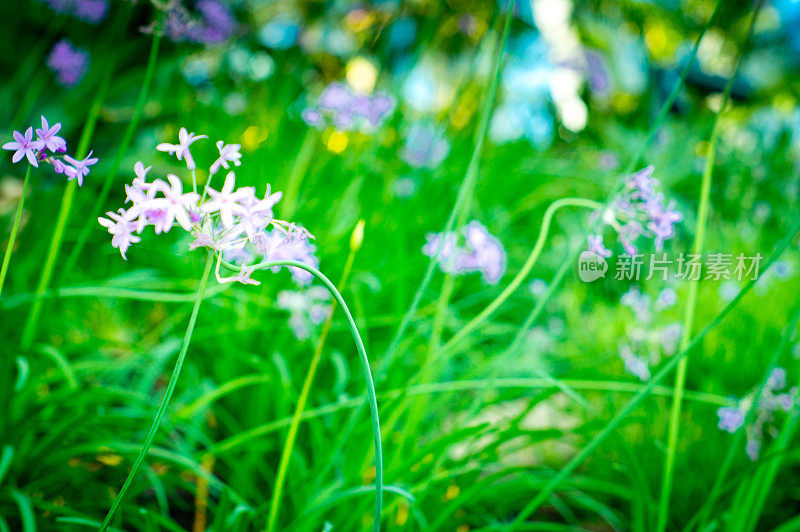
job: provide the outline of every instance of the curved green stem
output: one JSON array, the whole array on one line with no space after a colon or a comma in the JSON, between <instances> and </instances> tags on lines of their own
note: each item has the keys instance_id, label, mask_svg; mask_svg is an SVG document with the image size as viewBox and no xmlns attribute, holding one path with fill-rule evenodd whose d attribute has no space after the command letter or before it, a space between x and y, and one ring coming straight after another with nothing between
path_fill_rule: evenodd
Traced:
<instances>
[{"instance_id":1,"label":"curved green stem","mask_svg":"<svg viewBox=\"0 0 800 532\"><path fill-rule=\"evenodd\" d=\"M281 456L270 505L267 528L267 532L273 532L277 524L283 488L298 430L303 417L313 381L320 361L326 339L332 324L336 303L334 302L316 343L313 356L306 375L291 421ZM351 249L339 283L340 288L344 286L354 261L355 251Z\"/></svg>"},{"instance_id":2,"label":"curved green stem","mask_svg":"<svg viewBox=\"0 0 800 532\"><path fill-rule=\"evenodd\" d=\"M724 90L719 110L714 117L702 178L698 212L695 229L695 238L692 249L692 254L699 255L703 252L710 200L711 180L715 159L720 119L729 101L733 83L744 53L761 5L759 1L753 12L744 43L740 49L733 72L728 80ZM682 408L682 402L687 370L687 358L683 357L678 363L675 379L675 393L670 411L667 449L663 474L656 532L663 532L667 527L672 484ZM694 324L699 285L699 277L691 281L682 324L683 333L679 351L686 349Z\"/></svg>"},{"instance_id":3,"label":"curved green stem","mask_svg":"<svg viewBox=\"0 0 800 532\"><path fill-rule=\"evenodd\" d=\"M145 105L154 73L162 34L160 27L163 22L163 16L154 32L144 77L133 114L119 144L119 148L110 170L106 178L74 246L65 263L64 271L72 271L88 238L91 229L97 225L96 221L118 173L123 159L131 143L133 135L137 127Z\"/></svg>"},{"instance_id":4,"label":"curved green stem","mask_svg":"<svg viewBox=\"0 0 800 532\"><path fill-rule=\"evenodd\" d=\"M544 247L554 215L561 208L569 206L589 208L595 210L603 209L604 205L598 202L582 198L563 198L552 202L545 212L540 230L534 246L522 268L506 287L486 308L473 318L462 328L441 348L439 355L453 348L461 340L474 330L499 308L502 304L522 283L536 263Z\"/></svg>"},{"instance_id":5,"label":"curved green stem","mask_svg":"<svg viewBox=\"0 0 800 532\"><path fill-rule=\"evenodd\" d=\"M210 277L213 261L213 256L209 254L196 296L193 308L181 348L166 390L140 451L119 493L113 502L100 528L100 532L105 532L123 502L126 495L134 481L137 473L149 451L176 387L177 383L188 349L196 322L201 302Z\"/></svg>"},{"instance_id":6,"label":"curved green stem","mask_svg":"<svg viewBox=\"0 0 800 532\"><path fill-rule=\"evenodd\" d=\"M722 322L725 318L752 289L758 280L757 278L749 281L729 304L697 335L689 342L686 348L671 358L613 417L602 430L565 465L520 512L516 517L506 528L506 532L519 529L527 518L541 506L550 496L617 428L638 406L645 398L652 394L657 385L675 368L677 364L693 350L709 332ZM778 244L769 257L761 274L766 273L774 263L792 242L800 229L800 220L797 220L788 234Z\"/></svg>"},{"instance_id":7,"label":"curved green stem","mask_svg":"<svg viewBox=\"0 0 800 532\"><path fill-rule=\"evenodd\" d=\"M24 180L22 191L14 219L8 242L4 255L2 265L0 269L0 295L3 288L15 242L19 228L24 203L28 190L32 166L28 165Z\"/></svg>"},{"instance_id":8,"label":"curved green stem","mask_svg":"<svg viewBox=\"0 0 800 532\"><path fill-rule=\"evenodd\" d=\"M358 329L346 303L334 284L323 274L315 268L302 262L291 260L280 260L276 261L263 261L249 267L253 270L264 269L280 266L289 266L302 269L310 273L322 282L335 299L345 314L346 319L358 351L366 386L368 399L371 415L375 453L375 485L376 495L373 530L379 532L380 526L380 516L382 511L383 481L383 456L377 399L368 357ZM239 270L236 266L217 257L220 263L231 270Z\"/></svg>"}]
</instances>

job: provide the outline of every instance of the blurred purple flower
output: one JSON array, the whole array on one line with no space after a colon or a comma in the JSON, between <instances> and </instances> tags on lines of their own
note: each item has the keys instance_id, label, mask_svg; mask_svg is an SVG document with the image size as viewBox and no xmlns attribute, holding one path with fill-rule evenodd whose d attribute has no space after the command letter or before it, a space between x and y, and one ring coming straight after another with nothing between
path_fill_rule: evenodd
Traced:
<instances>
[{"instance_id":1,"label":"blurred purple flower","mask_svg":"<svg viewBox=\"0 0 800 532\"><path fill-rule=\"evenodd\" d=\"M719 429L732 433L736 432L744 423L744 416L742 411L737 407L722 407L717 410L717 414L719 418L719 422L718 425Z\"/></svg>"},{"instance_id":2,"label":"blurred purple flower","mask_svg":"<svg viewBox=\"0 0 800 532\"><path fill-rule=\"evenodd\" d=\"M98 24L104 20L107 14L109 5L108 0L42 0L55 12L59 14L69 14L80 20L93 24Z\"/></svg>"},{"instance_id":3,"label":"blurred purple flower","mask_svg":"<svg viewBox=\"0 0 800 532\"><path fill-rule=\"evenodd\" d=\"M55 44L47 59L47 65L56 75L57 80L62 86L71 87L77 84L85 74L88 69L89 59L89 55L87 51L81 48L73 47L69 41L65 39Z\"/></svg>"},{"instance_id":4,"label":"blurred purple flower","mask_svg":"<svg viewBox=\"0 0 800 532\"><path fill-rule=\"evenodd\" d=\"M400 157L412 167L433 169L439 166L449 153L450 145L444 136L444 132L432 124L422 123L415 123L409 130L406 136L405 143L400 153Z\"/></svg>"},{"instance_id":5,"label":"blurred purple flower","mask_svg":"<svg viewBox=\"0 0 800 532\"><path fill-rule=\"evenodd\" d=\"M384 93L378 93L371 95L354 94L345 84L335 82L327 86L317 100L316 104L304 109L301 115L307 125L322 129L329 123L341 130L349 130L362 126L361 129L376 129L389 116L394 109L395 103L392 97Z\"/></svg>"},{"instance_id":6,"label":"blurred purple flower","mask_svg":"<svg viewBox=\"0 0 800 532\"><path fill-rule=\"evenodd\" d=\"M465 240L464 245L458 245L458 235L454 232L447 233L443 238L441 233L431 233L426 236L427 242L422 249L423 254L430 257L434 257L441 246L437 261L441 269L447 273L459 275L475 272L480 272L487 283L493 285L497 283L505 272L507 263L506 253L500 241L495 237L478 221L472 221L463 228L461 233Z\"/></svg>"}]
</instances>

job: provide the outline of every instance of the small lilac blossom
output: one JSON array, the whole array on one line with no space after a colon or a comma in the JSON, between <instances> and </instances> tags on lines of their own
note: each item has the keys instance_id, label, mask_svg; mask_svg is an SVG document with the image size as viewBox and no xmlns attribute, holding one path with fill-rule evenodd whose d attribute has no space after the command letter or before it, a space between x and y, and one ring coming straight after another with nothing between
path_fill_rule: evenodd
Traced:
<instances>
[{"instance_id":1,"label":"small lilac blossom","mask_svg":"<svg viewBox=\"0 0 800 532\"><path fill-rule=\"evenodd\" d=\"M193 41L208 44L216 44L224 42L234 34L237 25L229 6L225 3L217 0L199 0L196 5L196 9L201 15L201 23L195 26L190 33Z\"/></svg>"},{"instance_id":2,"label":"small lilac blossom","mask_svg":"<svg viewBox=\"0 0 800 532\"><path fill-rule=\"evenodd\" d=\"M602 235L588 235L588 244L589 242L588 250L593 252L598 256L603 258L607 258L611 256L612 252L605 247L603 241Z\"/></svg>"},{"instance_id":3,"label":"small lilac blossom","mask_svg":"<svg viewBox=\"0 0 800 532\"><path fill-rule=\"evenodd\" d=\"M217 173L221 167L227 170L229 166L228 162L232 162L237 167L241 165L241 153L238 151L242 148L240 144L226 144L222 141L218 141L216 145L221 156L214 162L210 168L210 173L213 174Z\"/></svg>"},{"instance_id":4,"label":"small lilac blossom","mask_svg":"<svg viewBox=\"0 0 800 532\"><path fill-rule=\"evenodd\" d=\"M73 15L79 19L92 24L99 24L106 16L108 8L108 2L105 0L74 0Z\"/></svg>"},{"instance_id":5,"label":"small lilac blossom","mask_svg":"<svg viewBox=\"0 0 800 532\"><path fill-rule=\"evenodd\" d=\"M640 357L634 354L630 347L626 345L620 346L620 356L622 359L626 370L644 382L650 379L651 374L648 362Z\"/></svg>"},{"instance_id":6,"label":"small lilac blossom","mask_svg":"<svg viewBox=\"0 0 800 532\"><path fill-rule=\"evenodd\" d=\"M77 179L80 186L84 178L89 172L88 166L96 163L99 159L91 157L92 153L81 162L65 154L67 148L65 140L57 135L61 128L61 123L56 123L51 127L45 117L41 115L42 129L36 128L37 139L33 140L33 127L28 127L24 135L16 130L12 134L14 141L8 142L3 145L3 149L15 151L12 157L12 163L20 162L24 157L33 166L38 168L40 162L51 164L57 174L64 174L69 180Z\"/></svg>"},{"instance_id":7,"label":"small lilac blossom","mask_svg":"<svg viewBox=\"0 0 800 532\"><path fill-rule=\"evenodd\" d=\"M497 283L505 272L507 263L506 253L500 241L495 237L478 221L472 221L462 229L461 234L464 240L464 245L459 244L458 234L452 231L445 235L433 233L426 235L427 241L422 250L426 256L435 257L442 271L452 274L461 275L473 272L480 272L487 284L493 285Z\"/></svg>"},{"instance_id":8,"label":"small lilac blossom","mask_svg":"<svg viewBox=\"0 0 800 532\"><path fill-rule=\"evenodd\" d=\"M775 418L776 413L783 412L789 415L794 415L798 402L798 388L794 387L784 392L787 382L785 369L778 367L772 370L758 396L755 391L738 401L735 408L722 407L717 412L720 418L719 429L734 433L744 426L747 442L745 451L749 458L754 461L758 459L764 440L765 434L776 436L779 427Z\"/></svg>"},{"instance_id":9,"label":"small lilac blossom","mask_svg":"<svg viewBox=\"0 0 800 532\"><path fill-rule=\"evenodd\" d=\"M786 370L779 367L775 367L772 371L769 376L767 382L767 387L772 390L779 390L783 388L787 385L787 381Z\"/></svg>"},{"instance_id":10,"label":"small lilac blossom","mask_svg":"<svg viewBox=\"0 0 800 532\"><path fill-rule=\"evenodd\" d=\"M64 39L55 44L47 59L47 65L56 75L58 83L66 87L71 87L77 84L83 77L88 70L89 58L88 52L81 48L73 47L69 40Z\"/></svg>"},{"instance_id":11,"label":"small lilac blossom","mask_svg":"<svg viewBox=\"0 0 800 532\"><path fill-rule=\"evenodd\" d=\"M69 180L77 178L79 187L81 184L82 186L83 178L89 174L89 166L96 164L99 159L95 157L92 157L92 151L90 151L88 155L82 160L77 160L67 155L64 156L64 160L72 165L75 171L73 176L66 172Z\"/></svg>"},{"instance_id":12,"label":"small lilac blossom","mask_svg":"<svg viewBox=\"0 0 800 532\"><path fill-rule=\"evenodd\" d=\"M166 152L171 155L175 155L179 161L185 160L188 170L196 170L196 165L189 149L190 145L196 141L202 139L207 139L207 135L197 135L188 132L186 128L182 127L179 132L179 144L160 143L156 148L159 151Z\"/></svg>"},{"instance_id":13,"label":"small lilac blossom","mask_svg":"<svg viewBox=\"0 0 800 532\"><path fill-rule=\"evenodd\" d=\"M655 251L663 251L664 242L674 236L676 224L682 220L682 216L675 208L675 202L665 204L664 195L655 191L659 181L652 177L655 168L651 165L634 174L626 180L626 188L622 195L614 200L609 208L602 213L601 220L603 224L612 227L616 232L620 242L628 255L638 255L637 240L643 236L653 239Z\"/></svg>"},{"instance_id":14,"label":"small lilac blossom","mask_svg":"<svg viewBox=\"0 0 800 532\"><path fill-rule=\"evenodd\" d=\"M13 134L14 141L8 142L3 145L3 149L16 151L12 157L12 162L17 164L24 156L33 167L38 167L38 151L44 147L44 143L40 140L33 140L33 127L28 127L24 135L15 130Z\"/></svg>"},{"instance_id":15,"label":"small lilac blossom","mask_svg":"<svg viewBox=\"0 0 800 532\"><path fill-rule=\"evenodd\" d=\"M308 126L321 129L331 125L337 129L347 131L356 129L366 132L373 131L381 125L391 114L395 107L394 99L386 93L379 92L371 95L355 94L347 85L340 83L331 83L323 91L317 100L316 104L308 107L301 112L301 116Z\"/></svg>"},{"instance_id":16,"label":"small lilac blossom","mask_svg":"<svg viewBox=\"0 0 800 532\"><path fill-rule=\"evenodd\" d=\"M736 432L744 423L744 415L740 408L736 407L721 407L717 410L717 414L719 417L719 421L718 425L719 429L732 433Z\"/></svg>"},{"instance_id":17,"label":"small lilac blossom","mask_svg":"<svg viewBox=\"0 0 800 532\"><path fill-rule=\"evenodd\" d=\"M141 161L138 161L134 166L135 177L132 183L132 187L147 191L151 184L146 183L146 177L152 166L145 167Z\"/></svg>"},{"instance_id":18,"label":"small lilac blossom","mask_svg":"<svg viewBox=\"0 0 800 532\"><path fill-rule=\"evenodd\" d=\"M310 287L294 291L286 290L279 292L276 303L277 307L290 312L289 325L298 340L305 340L311 337L311 330L322 324L328 317L332 311L331 296L327 289L319 286L310 286Z\"/></svg>"},{"instance_id":19,"label":"small lilac blossom","mask_svg":"<svg viewBox=\"0 0 800 532\"><path fill-rule=\"evenodd\" d=\"M141 238L133 233L136 224L126 217L126 213L124 209L120 209L119 213L107 212L108 218L98 217L99 223L108 229L109 233L113 235L112 242L112 246L119 249L123 259L127 260L126 253L131 244L140 242Z\"/></svg>"},{"instance_id":20,"label":"small lilac blossom","mask_svg":"<svg viewBox=\"0 0 800 532\"><path fill-rule=\"evenodd\" d=\"M162 181L153 186L163 194L166 201L167 209L170 220L170 227L172 218L184 229L190 231L193 224L190 219L189 214L192 207L196 206L200 198L198 194L193 192L183 193L183 185L180 179L174 174L168 174L167 179L169 182L169 187Z\"/></svg>"},{"instance_id":21,"label":"small lilac blossom","mask_svg":"<svg viewBox=\"0 0 800 532\"><path fill-rule=\"evenodd\" d=\"M234 190L235 186L235 176L234 172L229 172L221 190L217 191L207 186L206 191L211 199L203 205L202 209L207 213L218 211L220 215L223 226L227 228L233 227L235 216L240 212L242 207L240 201L251 195L255 191L250 187Z\"/></svg>"},{"instance_id":22,"label":"small lilac blossom","mask_svg":"<svg viewBox=\"0 0 800 532\"><path fill-rule=\"evenodd\" d=\"M406 136L405 144L400 153L400 157L413 168L422 168L433 169L439 166L449 153L450 145L446 139L442 130L431 124L415 123L409 130Z\"/></svg>"},{"instance_id":23,"label":"small lilac blossom","mask_svg":"<svg viewBox=\"0 0 800 532\"><path fill-rule=\"evenodd\" d=\"M673 288L666 288L661 291L656 299L655 306L657 310L663 310L669 308L673 306L677 303L677 294Z\"/></svg>"},{"instance_id":24,"label":"small lilac blossom","mask_svg":"<svg viewBox=\"0 0 800 532\"><path fill-rule=\"evenodd\" d=\"M182 179L170 173L165 180L157 178L147 182L148 173L152 168L138 161L134 166L134 181L125 187L128 207L99 220L114 237L111 244L119 248L124 257L129 245L138 241L138 236L147 226L152 226L156 234L168 232L177 225L192 235L193 239L189 246L190 250L200 247L208 248L218 257L214 275L220 283L237 282L244 284L259 284L252 276L258 262L280 260L296 260L316 267L319 263L308 231L294 223L275 219L272 210L283 194L267 187L263 198L257 197L253 187L236 187L234 171L229 172L219 192L208 185L202 198L195 192L184 192ZM193 162L187 148L194 139L207 137L188 133L185 128L181 128L180 145L159 145L160 151L170 151ZM238 145L229 145L219 142L220 153L225 162L239 162ZM291 267L292 278L299 284L309 284L313 276L301 268ZM237 271L232 275L224 275L221 270L222 264ZM214 164L223 165L218 159Z\"/></svg>"},{"instance_id":25,"label":"small lilac blossom","mask_svg":"<svg viewBox=\"0 0 800 532\"><path fill-rule=\"evenodd\" d=\"M92 24L98 24L106 17L108 9L108 0L44 0L50 7L55 12L59 14L69 14L82 21Z\"/></svg>"},{"instance_id":26,"label":"small lilac blossom","mask_svg":"<svg viewBox=\"0 0 800 532\"><path fill-rule=\"evenodd\" d=\"M54 153L65 153L67 147L66 142L62 137L56 136L62 127L61 123L57 123L50 127L45 117L41 115L42 129L37 128L35 131L39 142L41 142L43 147Z\"/></svg>"}]
</instances>

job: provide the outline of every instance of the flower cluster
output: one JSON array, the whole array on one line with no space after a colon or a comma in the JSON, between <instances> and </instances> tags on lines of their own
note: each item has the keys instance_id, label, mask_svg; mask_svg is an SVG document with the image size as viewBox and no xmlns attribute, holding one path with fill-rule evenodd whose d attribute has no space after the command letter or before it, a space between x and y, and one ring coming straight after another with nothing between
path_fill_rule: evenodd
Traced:
<instances>
[{"instance_id":1,"label":"flower cluster","mask_svg":"<svg viewBox=\"0 0 800 532\"><path fill-rule=\"evenodd\" d=\"M755 392L737 402L736 406L719 408L717 414L719 418L718 427L723 430L733 434L746 424L748 411L753 408L756 418L745 427L747 437L746 452L750 460L755 460L759 457L765 431L773 435L777 433L777 428L773 425L775 412L792 412L798 402L798 387L792 387L788 391L784 391L787 385L787 377L785 369L776 366L770 374L759 396L755 398Z\"/></svg>"},{"instance_id":2,"label":"flower cluster","mask_svg":"<svg viewBox=\"0 0 800 532\"><path fill-rule=\"evenodd\" d=\"M332 83L325 88L318 100L316 105L304 109L302 113L303 120L310 126L322 129L332 124L338 130L373 129L379 126L394 111L395 103L392 97L384 93L376 93L372 95L358 94L354 93L347 85L339 83Z\"/></svg>"},{"instance_id":3,"label":"flower cluster","mask_svg":"<svg viewBox=\"0 0 800 532\"><path fill-rule=\"evenodd\" d=\"M411 126L406 135L405 144L400 153L400 157L413 168L422 168L433 169L439 166L449 153L450 145L441 129L430 123L417 122Z\"/></svg>"},{"instance_id":4,"label":"flower cluster","mask_svg":"<svg viewBox=\"0 0 800 532\"><path fill-rule=\"evenodd\" d=\"M621 303L633 311L636 319L626 330L627 341L619 346L619 354L627 371L641 380L646 381L650 379L651 374L650 367L658 364L663 355L670 356L675 355L682 332L682 328L679 322L673 322L663 325L658 323L657 317L660 312L669 308L677 303L677 295L672 288L666 288L662 290L654 301L647 295L642 293L637 287L633 287L621 297Z\"/></svg>"},{"instance_id":5,"label":"flower cluster","mask_svg":"<svg viewBox=\"0 0 800 532\"><path fill-rule=\"evenodd\" d=\"M68 14L80 20L93 24L98 24L106 17L108 9L108 0L44 0L50 7L55 12L59 14Z\"/></svg>"},{"instance_id":6,"label":"flower cluster","mask_svg":"<svg viewBox=\"0 0 800 532\"><path fill-rule=\"evenodd\" d=\"M314 246L308 241L314 237L300 226L273 218L273 207L281 198L282 192L272 193L268 185L262 199L258 197L254 187L236 187L234 171L228 173L220 190L216 190L207 184L202 196L195 191L184 193L182 180L174 174L148 182L147 175L151 168L138 161L134 167L135 177L130 185L126 185L126 202L131 204L129 208L107 213L107 217L97 219L113 236L111 245L118 249L125 259L128 248L141 240L138 235L148 226L152 226L156 234L170 231L176 224L195 238L189 248L208 247L217 255L216 277L221 282L237 281L247 284L260 284L251 278L253 261L296 260L314 266L318 265ZM161 143L156 149L170 154L186 164L194 179L196 166L190 150L191 144L208 136L191 133L181 127L178 144ZM221 168L229 169L231 164L240 166L240 145L218 141L219 156L209 168L209 182ZM223 260L232 263L239 268L238 274L231 277L222 277L219 270ZM304 270L292 267L292 275L298 284L308 284L313 276Z\"/></svg>"},{"instance_id":7,"label":"flower cluster","mask_svg":"<svg viewBox=\"0 0 800 532\"><path fill-rule=\"evenodd\" d=\"M612 227L616 232L620 241L628 255L636 255L639 251L634 242L642 236L654 238L655 251L663 251L663 242L674 235L674 225L682 220L682 215L676 211L674 202L665 205L664 194L655 192L659 182L652 177L654 167L651 165L636 173L627 180L625 192L610 205L602 214L602 223ZM613 254L603 245L602 229L598 234L590 235L588 239L588 249L601 257L606 258Z\"/></svg>"},{"instance_id":8,"label":"flower cluster","mask_svg":"<svg viewBox=\"0 0 800 532\"><path fill-rule=\"evenodd\" d=\"M323 323L331 313L331 296L326 288L319 286L312 286L305 289L296 291L286 290L279 292L277 299L277 307L290 312L289 324L296 338L300 340L305 340L309 338L313 329Z\"/></svg>"},{"instance_id":9,"label":"flower cluster","mask_svg":"<svg viewBox=\"0 0 800 532\"><path fill-rule=\"evenodd\" d=\"M64 39L56 43L48 56L47 63L48 67L55 73L58 83L65 87L71 87L77 84L81 80L88 70L89 58L89 53L82 48L74 47L68 40Z\"/></svg>"},{"instance_id":10,"label":"flower cluster","mask_svg":"<svg viewBox=\"0 0 800 532\"><path fill-rule=\"evenodd\" d=\"M459 275L474 272L481 272L485 281L492 285L496 284L505 273L507 262L506 254L502 245L498 239L489 233L487 229L478 221L472 221L462 229L461 234L464 240L463 244L459 243L459 234L455 232L443 233L429 233L426 237L427 241L422 250L425 255L431 257L436 256L438 251L438 263L441 269L447 273Z\"/></svg>"},{"instance_id":11,"label":"flower cluster","mask_svg":"<svg viewBox=\"0 0 800 532\"><path fill-rule=\"evenodd\" d=\"M61 128L60 122L51 126L43 115L41 119L42 127L35 129L36 139L34 139L34 127L28 127L24 134L17 131L12 132L14 140L6 143L1 148L14 151L12 162L17 163L25 157L31 166L38 167L40 162L52 164L57 173L66 175L68 180L77 179L78 185L82 185L83 178L89 174L89 166L93 165L98 162L97 158L92 157L92 152L82 160L78 160L66 154L67 148L66 141L58 135Z\"/></svg>"},{"instance_id":12,"label":"flower cluster","mask_svg":"<svg viewBox=\"0 0 800 532\"><path fill-rule=\"evenodd\" d=\"M179 0L175 0L158 7L164 10L164 35L174 42L190 42L209 45L218 44L228 40L235 33L238 26L228 3L217 0L199 0L194 6L196 13L191 12L185 8ZM142 29L147 33L152 33L157 30L155 22Z\"/></svg>"}]
</instances>

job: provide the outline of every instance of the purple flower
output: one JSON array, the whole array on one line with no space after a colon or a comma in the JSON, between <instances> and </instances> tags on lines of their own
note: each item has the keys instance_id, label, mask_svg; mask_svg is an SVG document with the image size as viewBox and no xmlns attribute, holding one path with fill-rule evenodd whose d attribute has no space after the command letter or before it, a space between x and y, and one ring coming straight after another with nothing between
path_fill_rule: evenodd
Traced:
<instances>
[{"instance_id":1,"label":"purple flower","mask_svg":"<svg viewBox=\"0 0 800 532\"><path fill-rule=\"evenodd\" d=\"M736 432L744 423L744 413L737 407L722 407L717 410L717 414L719 418L718 427L722 430L732 433Z\"/></svg>"},{"instance_id":2,"label":"purple flower","mask_svg":"<svg viewBox=\"0 0 800 532\"><path fill-rule=\"evenodd\" d=\"M605 247L603 243L602 235L598 234L594 235L588 235L588 249L600 257L607 258L611 256L612 252Z\"/></svg>"},{"instance_id":3,"label":"purple flower","mask_svg":"<svg viewBox=\"0 0 800 532\"><path fill-rule=\"evenodd\" d=\"M674 289L670 288L664 288L659 294L655 302L655 305L658 310L663 310L669 308L677 303L677 294Z\"/></svg>"},{"instance_id":4,"label":"purple flower","mask_svg":"<svg viewBox=\"0 0 800 532\"><path fill-rule=\"evenodd\" d=\"M74 47L68 40L64 39L55 44L48 57L47 63L49 68L56 74L56 78L59 84L66 87L71 87L77 84L85 74L88 69L89 57L88 52L83 49Z\"/></svg>"},{"instance_id":5,"label":"purple flower","mask_svg":"<svg viewBox=\"0 0 800 532\"><path fill-rule=\"evenodd\" d=\"M196 170L196 165L189 149L191 144L198 140L209 138L205 135L195 135L193 132L189 133L185 127L181 127L179 133L179 144L162 143L157 145L156 149L176 156L179 161L185 159L188 170Z\"/></svg>"},{"instance_id":6,"label":"purple flower","mask_svg":"<svg viewBox=\"0 0 800 532\"><path fill-rule=\"evenodd\" d=\"M112 246L119 249L123 259L127 260L126 253L131 244L139 242L141 238L133 234L136 224L128 218L127 212L123 209L119 209L119 214L112 212L106 212L108 218L99 217L98 222L108 229L109 233L113 235L112 242Z\"/></svg>"},{"instance_id":7,"label":"purple flower","mask_svg":"<svg viewBox=\"0 0 800 532\"><path fill-rule=\"evenodd\" d=\"M211 199L203 204L202 209L205 214L219 212L220 218L224 227L229 228L234 227L234 219L241 209L241 205L239 202L247 196L254 194L254 189L251 187L242 188L235 190L235 176L234 172L229 172L226 178L222 188L219 192L207 186L206 191Z\"/></svg>"},{"instance_id":8,"label":"purple flower","mask_svg":"<svg viewBox=\"0 0 800 532\"><path fill-rule=\"evenodd\" d=\"M748 440L746 446L746 453L750 459L753 461L757 460L760 453L761 443L761 439L757 436L748 436Z\"/></svg>"},{"instance_id":9,"label":"purple flower","mask_svg":"<svg viewBox=\"0 0 800 532\"><path fill-rule=\"evenodd\" d=\"M235 31L236 27L236 23L229 7L225 4L216 0L201 0L196 4L196 8L202 17L202 23L193 30L192 36L195 41L208 44L214 44L223 42L229 38Z\"/></svg>"},{"instance_id":10,"label":"purple flower","mask_svg":"<svg viewBox=\"0 0 800 532\"><path fill-rule=\"evenodd\" d=\"M15 140L5 143L2 148L8 150L15 150L12 160L13 164L19 162L23 157L27 158L29 163L34 167L38 167L38 151L44 147L44 143L40 140L33 140L33 128L29 126L24 135L15 130L12 135Z\"/></svg>"},{"instance_id":11,"label":"purple flower","mask_svg":"<svg viewBox=\"0 0 800 532\"><path fill-rule=\"evenodd\" d=\"M229 170L228 162L232 162L236 166L240 166L241 153L238 151L242 148L240 144L226 144L222 141L218 141L216 145L221 156L214 162L210 168L210 173L215 174L222 167Z\"/></svg>"},{"instance_id":12,"label":"purple flower","mask_svg":"<svg viewBox=\"0 0 800 532\"><path fill-rule=\"evenodd\" d=\"M771 390L780 390L786 386L787 382L786 370L780 367L775 367L771 372L766 383L767 387Z\"/></svg>"},{"instance_id":13,"label":"purple flower","mask_svg":"<svg viewBox=\"0 0 800 532\"><path fill-rule=\"evenodd\" d=\"M307 340L310 336L311 328L322 324L329 315L332 309L330 304L331 296L327 289L319 286L313 286L303 289L294 291L286 290L279 292L276 303L277 307L290 312L289 324L298 340Z\"/></svg>"},{"instance_id":14,"label":"purple flower","mask_svg":"<svg viewBox=\"0 0 800 532\"><path fill-rule=\"evenodd\" d=\"M41 142L43 147L48 149L54 153L58 152L62 153L66 153L66 141L57 135L61 128L61 123L57 123L50 127L45 117L41 115L42 124L42 128L35 130L38 137L38 141Z\"/></svg>"},{"instance_id":15,"label":"purple flower","mask_svg":"<svg viewBox=\"0 0 800 532\"><path fill-rule=\"evenodd\" d=\"M295 260L316 267L320 264L315 254L317 248L309 242L308 238L301 233L293 232L288 235L284 235L279 231L273 231L269 234L261 232L261 248L263 252L264 259L269 261L286 260ZM300 285L309 285L313 279L312 274L300 268L290 267L293 280ZM273 271L279 271L281 267L274 267Z\"/></svg>"},{"instance_id":16,"label":"purple flower","mask_svg":"<svg viewBox=\"0 0 800 532\"><path fill-rule=\"evenodd\" d=\"M462 233L466 243L462 246L458 245L458 237L456 233L451 232L444 235L431 233L426 236L427 242L423 247L423 254L433 257L439 250L440 244L442 248L437 258L440 268L447 273L459 275L474 272L482 273L484 280L489 284L496 284L505 272L507 259L502 245L498 239L489 233L487 229L478 221L472 221L463 228Z\"/></svg>"},{"instance_id":17,"label":"purple flower","mask_svg":"<svg viewBox=\"0 0 800 532\"><path fill-rule=\"evenodd\" d=\"M643 359L635 355L629 346L624 345L620 347L620 357L622 358L626 371L627 371L644 382L650 379L651 375L650 369L648 363Z\"/></svg>"},{"instance_id":18,"label":"purple flower","mask_svg":"<svg viewBox=\"0 0 800 532\"><path fill-rule=\"evenodd\" d=\"M79 19L92 24L98 24L105 18L108 8L108 2L105 0L74 0L73 6L73 15Z\"/></svg>"},{"instance_id":19,"label":"purple flower","mask_svg":"<svg viewBox=\"0 0 800 532\"><path fill-rule=\"evenodd\" d=\"M304 109L301 113L301 117L308 126L319 128L325 125L324 117L318 109L312 107Z\"/></svg>"},{"instance_id":20,"label":"purple flower","mask_svg":"<svg viewBox=\"0 0 800 532\"><path fill-rule=\"evenodd\" d=\"M432 124L416 123L410 129L406 137L405 144L399 156L412 167L433 169L439 166L449 153L450 149L450 144L444 137L443 131Z\"/></svg>"},{"instance_id":21,"label":"purple flower","mask_svg":"<svg viewBox=\"0 0 800 532\"><path fill-rule=\"evenodd\" d=\"M506 254L499 240L489 233L487 229L478 221L471 221L462 232L465 237L467 246L472 250L460 253L456 258L455 265L457 273L478 271L482 273L484 279L488 284L493 285L497 283L505 272L506 268Z\"/></svg>"},{"instance_id":22,"label":"purple flower","mask_svg":"<svg viewBox=\"0 0 800 532\"><path fill-rule=\"evenodd\" d=\"M634 189L634 193L635 197L646 200L648 198L653 194L653 186L658 185L658 180L652 178L655 166L650 165L631 176L628 183L630 187Z\"/></svg>"},{"instance_id":23,"label":"purple flower","mask_svg":"<svg viewBox=\"0 0 800 532\"><path fill-rule=\"evenodd\" d=\"M319 128L324 127L327 118L337 129L348 130L361 125L363 129L373 129L377 127L387 118L394 108L394 100L389 95L382 93L371 95L356 95L344 84L335 82L327 86L319 97L316 105L305 109L302 113L302 118L308 125Z\"/></svg>"},{"instance_id":24,"label":"purple flower","mask_svg":"<svg viewBox=\"0 0 800 532\"><path fill-rule=\"evenodd\" d=\"M80 20L93 24L97 24L105 18L108 10L108 0L44 0L51 8L55 12L61 14L70 14Z\"/></svg>"},{"instance_id":25,"label":"purple flower","mask_svg":"<svg viewBox=\"0 0 800 532\"><path fill-rule=\"evenodd\" d=\"M97 163L99 159L91 157L93 152L91 151L84 159L79 161L67 155L64 156L64 160L72 165L76 171L75 175L71 176L67 173L69 180L77 178L79 186L82 186L83 178L89 174L89 169L88 167Z\"/></svg>"}]
</instances>

